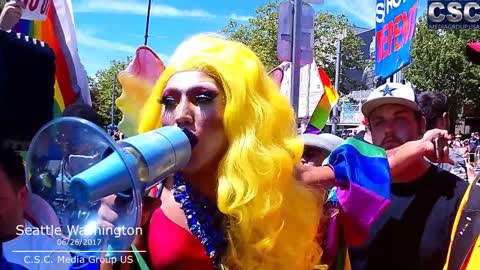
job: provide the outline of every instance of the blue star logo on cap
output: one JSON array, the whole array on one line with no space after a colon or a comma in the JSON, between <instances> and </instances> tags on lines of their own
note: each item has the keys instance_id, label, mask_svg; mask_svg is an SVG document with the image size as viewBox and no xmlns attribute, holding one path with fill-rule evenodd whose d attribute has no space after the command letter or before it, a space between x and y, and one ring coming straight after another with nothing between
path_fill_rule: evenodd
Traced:
<instances>
[{"instance_id":1,"label":"blue star logo on cap","mask_svg":"<svg viewBox=\"0 0 480 270\"><path fill-rule=\"evenodd\" d=\"M387 84L385 88L379 91L383 93L383 97L384 96L388 95L393 96L392 91L397 90L397 88L389 88L391 87Z\"/></svg>"}]
</instances>

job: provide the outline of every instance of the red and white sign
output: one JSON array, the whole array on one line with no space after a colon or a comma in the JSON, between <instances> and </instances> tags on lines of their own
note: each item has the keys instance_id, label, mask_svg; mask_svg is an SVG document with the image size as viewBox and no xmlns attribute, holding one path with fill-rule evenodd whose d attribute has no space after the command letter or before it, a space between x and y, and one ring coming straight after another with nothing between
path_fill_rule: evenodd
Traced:
<instances>
[{"instance_id":1,"label":"red and white sign","mask_svg":"<svg viewBox=\"0 0 480 270\"><path fill-rule=\"evenodd\" d=\"M29 20L37 20L42 21L46 20L47 14L53 0L21 0L24 2L25 8L22 15L22 19Z\"/></svg>"}]
</instances>

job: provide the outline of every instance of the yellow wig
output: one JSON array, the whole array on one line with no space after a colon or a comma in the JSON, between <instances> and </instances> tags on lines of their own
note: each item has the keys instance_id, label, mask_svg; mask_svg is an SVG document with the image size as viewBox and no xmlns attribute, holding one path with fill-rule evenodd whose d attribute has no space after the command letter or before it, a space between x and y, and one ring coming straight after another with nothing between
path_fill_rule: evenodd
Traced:
<instances>
[{"instance_id":1,"label":"yellow wig","mask_svg":"<svg viewBox=\"0 0 480 270\"><path fill-rule=\"evenodd\" d=\"M293 177L293 167L300 162L304 144L297 137L293 110L287 100L280 93L278 87L268 76L262 64L254 53L242 44L217 37L200 35L187 40L178 48L169 65L159 79L145 106L139 128L139 132L145 132L160 127L160 117L162 108L158 101L167 82L172 75L180 71L191 70L201 71L216 79L222 86L225 99L224 125L229 147L220 164L218 174L217 206L227 219L226 233L229 243L227 252L221 261L225 269L301 270L311 270L319 261L322 252L316 239L321 210L317 198L312 191L299 184Z\"/></svg>"}]
</instances>

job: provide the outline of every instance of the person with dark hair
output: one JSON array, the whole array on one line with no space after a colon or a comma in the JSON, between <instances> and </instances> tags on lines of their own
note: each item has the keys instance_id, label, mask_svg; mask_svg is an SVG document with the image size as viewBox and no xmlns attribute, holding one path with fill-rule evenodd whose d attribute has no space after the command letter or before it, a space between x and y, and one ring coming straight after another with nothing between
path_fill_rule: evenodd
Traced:
<instances>
[{"instance_id":1,"label":"person with dark hair","mask_svg":"<svg viewBox=\"0 0 480 270\"><path fill-rule=\"evenodd\" d=\"M9 149L2 149L0 152L0 200L2 205L0 215L0 226L3 230L0 230L0 239L2 242L10 240L16 237L15 230L17 224L23 223L23 213L22 208L25 204L27 194L27 190L25 184L25 177L22 158Z\"/></svg>"},{"instance_id":2,"label":"person with dark hair","mask_svg":"<svg viewBox=\"0 0 480 270\"><path fill-rule=\"evenodd\" d=\"M80 171L101 159L101 155L95 150L93 146L87 143L73 143L69 142L68 147L71 155L66 159L62 160L59 169L68 179ZM93 108L87 104L81 103L74 103L65 108L62 114L63 117L77 117L91 122L98 126L100 126L99 116ZM64 132L76 134L74 130L69 130Z\"/></svg>"},{"instance_id":3,"label":"person with dark hair","mask_svg":"<svg viewBox=\"0 0 480 270\"><path fill-rule=\"evenodd\" d=\"M442 93L434 92L422 92L417 98L417 102L420 110L426 119L426 129L429 130L437 128L439 129L448 130L450 126L448 115L448 99L446 95Z\"/></svg>"},{"instance_id":4,"label":"person with dark hair","mask_svg":"<svg viewBox=\"0 0 480 270\"><path fill-rule=\"evenodd\" d=\"M420 110L426 119L426 130L439 129L448 130L450 127L450 123L448 115L448 99L445 94L436 92L423 92L417 96L417 103ZM467 181L468 179L466 163L462 154L450 149L449 154L449 158L453 161L454 165L446 163L436 164L439 167Z\"/></svg>"},{"instance_id":5,"label":"person with dark hair","mask_svg":"<svg viewBox=\"0 0 480 270\"><path fill-rule=\"evenodd\" d=\"M59 252L65 249L58 245L56 241L46 234L34 235L24 232L35 227L33 217L26 217L25 213L31 198L26 187L25 174L23 160L20 156L10 149L1 148L0 151L0 206L0 250L2 254L0 258L0 269L3 270L27 269L32 270L60 270L69 268L69 263L62 263L64 257L70 257L69 252ZM32 251L27 253L20 252L12 252L17 250Z\"/></svg>"},{"instance_id":6,"label":"person with dark hair","mask_svg":"<svg viewBox=\"0 0 480 270\"><path fill-rule=\"evenodd\" d=\"M81 103L75 103L66 107L62 114L63 117L76 117L84 119L89 121L97 125L100 125L99 117L97 113L92 107L87 104Z\"/></svg>"},{"instance_id":7,"label":"person with dark hair","mask_svg":"<svg viewBox=\"0 0 480 270\"><path fill-rule=\"evenodd\" d=\"M392 178L390 206L371 228L369 239L359 247L349 249L350 259L353 270L373 269L421 269L438 270L442 269L447 257L450 240L449 233L452 229L453 221L468 184L457 177L437 167L426 161L425 157L438 163L446 161L444 156L438 158L426 151L433 148L432 140L441 136L448 139L447 131L437 129L426 132L426 121L416 103L414 90L409 86L396 83L388 83L372 91L362 108L362 113L367 119L372 138L372 143L389 151L412 144L411 152L420 154L413 155L400 173L391 172ZM417 144L418 140L422 141L421 145ZM442 152L447 155L446 151Z\"/></svg>"}]
</instances>

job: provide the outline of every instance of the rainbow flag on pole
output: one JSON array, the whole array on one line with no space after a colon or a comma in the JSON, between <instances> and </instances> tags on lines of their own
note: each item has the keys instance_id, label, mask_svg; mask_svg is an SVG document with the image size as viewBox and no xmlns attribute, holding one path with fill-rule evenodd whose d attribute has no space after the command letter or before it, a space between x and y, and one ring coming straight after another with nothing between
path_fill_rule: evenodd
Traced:
<instances>
[{"instance_id":1,"label":"rainbow flag on pole","mask_svg":"<svg viewBox=\"0 0 480 270\"><path fill-rule=\"evenodd\" d=\"M339 98L339 96L337 92L332 85L332 84L326 73L322 68L318 68L318 73L320 77L321 82L324 89L324 93L321 98L316 107L311 117L307 127L304 133L313 133L318 134L325 125L329 117L330 112L337 103Z\"/></svg>"},{"instance_id":2,"label":"rainbow flag on pole","mask_svg":"<svg viewBox=\"0 0 480 270\"><path fill-rule=\"evenodd\" d=\"M37 21L21 20L12 30L44 42L54 51L56 60L55 61L56 70L55 77L55 90L54 117L60 116L65 107L79 100L84 103L91 105L91 100L87 74L79 59L76 41L76 36L73 19L72 5L70 0L53 0L50 7L45 21Z\"/></svg>"}]
</instances>

